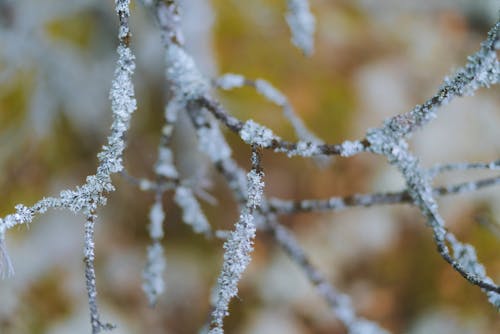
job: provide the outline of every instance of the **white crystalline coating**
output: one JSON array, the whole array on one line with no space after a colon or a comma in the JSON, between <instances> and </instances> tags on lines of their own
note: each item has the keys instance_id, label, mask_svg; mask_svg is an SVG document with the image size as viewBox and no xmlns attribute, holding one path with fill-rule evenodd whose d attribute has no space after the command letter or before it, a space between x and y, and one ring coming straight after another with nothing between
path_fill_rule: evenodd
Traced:
<instances>
[{"instance_id":1,"label":"white crystalline coating","mask_svg":"<svg viewBox=\"0 0 500 334\"><path fill-rule=\"evenodd\" d=\"M244 208L241 213L240 218L236 225L235 229L231 234L229 238L224 244L224 250L225 248L223 267L220 275L218 279L218 283L216 293L215 307L212 313L212 324L216 327L208 333L223 333L223 318L229 314L228 309L230 300L237 295L238 289L237 285L241 277L251 260L250 254L253 250L253 243L256 229L254 224L253 217L248 210L248 208Z\"/></svg>"},{"instance_id":2,"label":"white crystalline coating","mask_svg":"<svg viewBox=\"0 0 500 334\"><path fill-rule=\"evenodd\" d=\"M169 123L175 123L179 112L185 109L185 105L183 101L182 101L177 97L173 97L167 104L165 108L165 120Z\"/></svg>"},{"instance_id":3,"label":"white crystalline coating","mask_svg":"<svg viewBox=\"0 0 500 334\"><path fill-rule=\"evenodd\" d=\"M224 332L222 328L215 328L211 329L208 333L209 334L223 334Z\"/></svg>"},{"instance_id":4,"label":"white crystalline coating","mask_svg":"<svg viewBox=\"0 0 500 334\"><path fill-rule=\"evenodd\" d=\"M239 133L242 140L249 144L254 145L252 144L258 145L264 147L271 147L273 140L278 140L279 138L268 128L257 123L252 120L245 121L245 123Z\"/></svg>"},{"instance_id":5,"label":"white crystalline coating","mask_svg":"<svg viewBox=\"0 0 500 334\"><path fill-rule=\"evenodd\" d=\"M140 190L145 191L147 191L152 190L156 188L156 184L152 182L149 180L145 179L141 179L139 182L139 186Z\"/></svg>"},{"instance_id":6,"label":"white crystalline coating","mask_svg":"<svg viewBox=\"0 0 500 334\"><path fill-rule=\"evenodd\" d=\"M215 307L212 313L212 324L216 327L208 333L223 333L223 318L229 314L228 309L230 300L237 295L239 282L243 273L251 260L250 254L253 250L253 241L255 237L256 228L253 210L260 206L262 200L264 184L263 179L263 173L252 169L247 175L247 192L248 196L246 206L242 209L239 220L236 224L235 230L231 232L228 238L224 244L225 249L223 267L220 275L218 279L217 289L214 297L215 301L213 303Z\"/></svg>"},{"instance_id":7,"label":"white crystalline coating","mask_svg":"<svg viewBox=\"0 0 500 334\"><path fill-rule=\"evenodd\" d=\"M389 334L389 332L381 328L376 324L370 321L363 319L356 319L353 323L348 326L349 332L349 334Z\"/></svg>"},{"instance_id":8,"label":"white crystalline coating","mask_svg":"<svg viewBox=\"0 0 500 334\"><path fill-rule=\"evenodd\" d=\"M317 144L310 142L306 142L301 140L297 142L296 149L288 151L287 154L290 157L295 156L310 157L314 155L315 154L319 153L319 150Z\"/></svg>"},{"instance_id":9,"label":"white crystalline coating","mask_svg":"<svg viewBox=\"0 0 500 334\"><path fill-rule=\"evenodd\" d=\"M159 152L158 161L155 167L155 174L168 178L178 178L178 173L173 163L173 155L171 149L167 147L160 147Z\"/></svg>"},{"instance_id":10,"label":"white crystalline coating","mask_svg":"<svg viewBox=\"0 0 500 334\"><path fill-rule=\"evenodd\" d=\"M234 176L229 180L229 186L232 191L237 194L241 201L245 200L247 197L247 180L245 172L237 165L233 159L228 159L223 161L224 169Z\"/></svg>"},{"instance_id":11,"label":"white crystalline coating","mask_svg":"<svg viewBox=\"0 0 500 334\"><path fill-rule=\"evenodd\" d=\"M163 230L163 223L165 216L162 205L160 201L156 201L151 208L149 214L150 224L149 229L150 235L153 240L163 238L164 233Z\"/></svg>"},{"instance_id":12,"label":"white crystalline coating","mask_svg":"<svg viewBox=\"0 0 500 334\"><path fill-rule=\"evenodd\" d=\"M248 191L247 190L248 196L247 206L250 208L255 208L259 206L262 200L263 195L264 183L262 179L264 173L259 173L252 169L247 175Z\"/></svg>"},{"instance_id":13,"label":"white crystalline coating","mask_svg":"<svg viewBox=\"0 0 500 334\"><path fill-rule=\"evenodd\" d=\"M189 188L182 186L178 186L176 190L174 198L175 201L183 211L183 221L187 224L191 226L196 233L205 233L205 234L210 232L210 226L206 218L201 209L199 204L191 190Z\"/></svg>"},{"instance_id":14,"label":"white crystalline coating","mask_svg":"<svg viewBox=\"0 0 500 334\"><path fill-rule=\"evenodd\" d=\"M11 277L14 275L14 269L11 261L6 249L5 244L4 235L3 231L0 231L0 278L4 278Z\"/></svg>"},{"instance_id":15,"label":"white crystalline coating","mask_svg":"<svg viewBox=\"0 0 500 334\"><path fill-rule=\"evenodd\" d=\"M285 96L278 90L268 82L264 80L258 78L255 82L255 86L257 91L270 101L278 105L278 106L282 106L286 104L287 100Z\"/></svg>"},{"instance_id":16,"label":"white crystalline coating","mask_svg":"<svg viewBox=\"0 0 500 334\"><path fill-rule=\"evenodd\" d=\"M129 6L130 0L115 0L115 10L117 13L122 12L126 13L127 17L129 14Z\"/></svg>"},{"instance_id":17,"label":"white crystalline coating","mask_svg":"<svg viewBox=\"0 0 500 334\"><path fill-rule=\"evenodd\" d=\"M129 33L129 28L126 26L120 26L119 31L118 37L121 39L125 38Z\"/></svg>"},{"instance_id":18,"label":"white crystalline coating","mask_svg":"<svg viewBox=\"0 0 500 334\"><path fill-rule=\"evenodd\" d=\"M496 311L500 311L500 293L492 292L491 291L487 293L488 299L488 301L498 310Z\"/></svg>"},{"instance_id":19,"label":"white crystalline coating","mask_svg":"<svg viewBox=\"0 0 500 334\"><path fill-rule=\"evenodd\" d=\"M483 265L479 263L477 257L475 249L470 245L461 243L457 241L452 244L454 256L459 263L469 272L480 277L486 277L486 271Z\"/></svg>"},{"instance_id":20,"label":"white crystalline coating","mask_svg":"<svg viewBox=\"0 0 500 334\"><path fill-rule=\"evenodd\" d=\"M309 55L313 53L314 45L315 19L309 8L309 4L307 0L288 0L288 12L286 15L286 20L290 28L292 35L292 43L304 52L304 54Z\"/></svg>"},{"instance_id":21,"label":"white crystalline coating","mask_svg":"<svg viewBox=\"0 0 500 334\"><path fill-rule=\"evenodd\" d=\"M110 93L110 98L114 115L118 116L121 121L124 122L128 120L131 114L136 108L136 101L134 97L134 89L131 77L135 69L134 56L129 48L120 45L117 49L119 57L117 67L115 71L115 77L112 83L112 87Z\"/></svg>"},{"instance_id":22,"label":"white crystalline coating","mask_svg":"<svg viewBox=\"0 0 500 334\"><path fill-rule=\"evenodd\" d=\"M165 284L164 280L163 275L166 269L166 263L164 255L163 247L158 243L154 243L153 245L147 247L147 263L143 273L143 283L142 287L148 299L150 305L155 305L159 296L165 291Z\"/></svg>"},{"instance_id":23,"label":"white crystalline coating","mask_svg":"<svg viewBox=\"0 0 500 334\"><path fill-rule=\"evenodd\" d=\"M208 91L209 86L206 80L199 71L192 57L185 52L183 48L174 44L170 44L167 49L166 54L167 69L166 74L167 78L172 84L172 88L176 96L186 101L190 99L195 99L201 96Z\"/></svg>"},{"instance_id":24,"label":"white crystalline coating","mask_svg":"<svg viewBox=\"0 0 500 334\"><path fill-rule=\"evenodd\" d=\"M353 156L363 151L365 149L360 141L346 141L341 144L341 150L340 155L344 157L348 157Z\"/></svg>"},{"instance_id":25,"label":"white crystalline coating","mask_svg":"<svg viewBox=\"0 0 500 334\"><path fill-rule=\"evenodd\" d=\"M231 155L231 150L225 139L222 134L217 124L213 123L208 127L202 127L198 129L198 140L199 150L204 153L210 158L212 162L217 162L228 159Z\"/></svg>"},{"instance_id":26,"label":"white crystalline coating","mask_svg":"<svg viewBox=\"0 0 500 334\"><path fill-rule=\"evenodd\" d=\"M219 77L216 81L216 85L222 89L227 90L231 90L231 89L243 87L245 82L245 78L242 75L230 73L228 73Z\"/></svg>"}]
</instances>

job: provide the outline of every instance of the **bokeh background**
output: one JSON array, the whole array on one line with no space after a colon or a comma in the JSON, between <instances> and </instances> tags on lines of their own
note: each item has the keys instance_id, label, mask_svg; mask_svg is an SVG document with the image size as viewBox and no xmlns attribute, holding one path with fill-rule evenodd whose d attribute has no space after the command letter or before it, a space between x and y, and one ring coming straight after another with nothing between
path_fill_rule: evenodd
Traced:
<instances>
[{"instance_id":1,"label":"bokeh background","mask_svg":"<svg viewBox=\"0 0 500 334\"><path fill-rule=\"evenodd\" d=\"M315 54L307 59L292 45L284 17L286 1L186 0L181 2L187 46L208 78L227 72L241 73L250 78L265 78L286 94L300 116L319 137L330 143L361 138L368 128L377 126L387 117L407 111L434 94L443 78L465 63L467 56L477 51L489 28L498 20L499 0L425 1L399 0L311 0L317 23ZM106 137L111 118L107 96L116 58L117 24L112 1L89 0L59 1L0 0L0 215L11 213L16 203L30 204L42 197L79 184L96 169L96 155ZM406 205L360 208L337 213L303 214L283 218L281 222L293 230L315 264L338 289L350 295L359 314L377 322L394 333L496 333L500 326L498 314L487 302L484 293L461 278L437 255L430 231L416 209ZM210 289L221 267L222 242L194 235L181 221L181 212L172 204L171 195L165 197L166 222L167 292L152 309L141 291L141 273L146 260L148 210L154 198L116 176L117 191L111 194L107 207L100 209L97 233L97 281L103 319L118 324L115 333L196 333L208 316ZM0 281L0 333L88 333L90 329L82 259L84 218L53 210L30 225L7 233L7 243L16 271L15 277ZM240 296L231 303L231 316L226 319L226 333L262 334L346 333L301 272L265 234L258 233L252 262L240 284ZM321 169L313 161L264 152L265 194L290 199L313 198L403 189L402 177L381 158L366 154L347 159L335 159ZM442 109L437 119L415 135L410 144L425 166L446 162L498 160L500 152L500 94L497 86L455 101ZM163 54L159 34L151 18L137 2L133 2L131 23L133 34L132 45L137 57L135 84L139 108L133 118L125 159L125 166L132 175L151 177L169 87L165 83ZM491 277L500 282L500 192L499 187L438 200L449 227L461 240L474 244ZM230 229L239 215L224 181L208 167L206 158L196 150L196 140L188 121L181 118L175 139L176 160L185 177L212 183L207 190L218 202L202 204L213 227ZM241 119L251 118L272 128L280 136L293 140L293 132L278 110L248 87L234 92L217 93L228 110ZM438 185L495 175L487 172L449 173L436 179ZM236 159L248 169L249 150L236 136L227 132Z\"/></svg>"}]
</instances>

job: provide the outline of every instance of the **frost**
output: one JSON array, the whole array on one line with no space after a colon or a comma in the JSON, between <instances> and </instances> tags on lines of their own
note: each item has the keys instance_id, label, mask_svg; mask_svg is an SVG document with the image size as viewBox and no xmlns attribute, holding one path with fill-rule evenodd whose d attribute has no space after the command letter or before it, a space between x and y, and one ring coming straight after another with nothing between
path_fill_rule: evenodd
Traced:
<instances>
[{"instance_id":1,"label":"frost","mask_svg":"<svg viewBox=\"0 0 500 334\"><path fill-rule=\"evenodd\" d=\"M203 78L191 56L186 53L182 47L174 44L170 44L167 49L166 55L167 69L166 73L168 80L172 83L172 87L175 95L184 99L184 101L195 99L201 96L208 91L209 86L205 78Z\"/></svg>"},{"instance_id":2,"label":"frost","mask_svg":"<svg viewBox=\"0 0 500 334\"><path fill-rule=\"evenodd\" d=\"M285 96L267 81L261 79L257 79L255 82L255 86L257 91L265 97L265 98L279 106L284 106L287 102L287 100Z\"/></svg>"},{"instance_id":3,"label":"frost","mask_svg":"<svg viewBox=\"0 0 500 334\"><path fill-rule=\"evenodd\" d=\"M183 103L179 98L175 97L173 97L167 104L165 108L165 118L166 122L172 124L176 122L177 121L177 117L179 112L185 109L185 105Z\"/></svg>"},{"instance_id":4,"label":"frost","mask_svg":"<svg viewBox=\"0 0 500 334\"><path fill-rule=\"evenodd\" d=\"M122 131L126 129L121 127L122 123L126 123L129 119L131 114L136 108L136 101L134 97L134 88L131 80L131 76L135 69L134 56L129 48L124 46L120 45L117 50L119 57L116 70L115 71L115 77L113 81L110 96L113 112L120 124L115 124L117 130Z\"/></svg>"},{"instance_id":5,"label":"frost","mask_svg":"<svg viewBox=\"0 0 500 334\"><path fill-rule=\"evenodd\" d=\"M347 295L341 294L337 296L337 303L335 308L334 306L335 313L339 319L344 323L348 330L348 334L389 334L388 332L381 328L376 324L370 321L357 317L354 311L350 298Z\"/></svg>"},{"instance_id":6,"label":"frost","mask_svg":"<svg viewBox=\"0 0 500 334\"><path fill-rule=\"evenodd\" d=\"M12 263L8 254L5 246L4 233L3 231L0 231L0 278L5 278L10 277L14 275L14 269Z\"/></svg>"},{"instance_id":7,"label":"frost","mask_svg":"<svg viewBox=\"0 0 500 334\"><path fill-rule=\"evenodd\" d=\"M363 151L364 151L364 146L358 141L346 141L341 144L341 150L340 155L344 157L348 157L353 156Z\"/></svg>"},{"instance_id":8,"label":"frost","mask_svg":"<svg viewBox=\"0 0 500 334\"><path fill-rule=\"evenodd\" d=\"M494 292L489 292L487 293L488 297L488 301L495 307L497 311L500 311L500 293Z\"/></svg>"},{"instance_id":9,"label":"frost","mask_svg":"<svg viewBox=\"0 0 500 334\"><path fill-rule=\"evenodd\" d=\"M259 173L252 169L247 175L248 189L248 204L246 204L252 208L255 208L259 206L262 200L264 184L263 180L262 182L263 173Z\"/></svg>"},{"instance_id":10,"label":"frost","mask_svg":"<svg viewBox=\"0 0 500 334\"><path fill-rule=\"evenodd\" d=\"M460 242L454 242L452 245L454 256L459 263L469 272L484 278L486 274L484 266L479 263L477 257L475 250L471 245L459 243Z\"/></svg>"},{"instance_id":11,"label":"frost","mask_svg":"<svg viewBox=\"0 0 500 334\"><path fill-rule=\"evenodd\" d=\"M183 211L183 221L187 224L191 226L196 233L209 233L211 229L205 216L202 211L198 202L189 188L182 186L176 188L174 199L175 201Z\"/></svg>"},{"instance_id":12,"label":"frost","mask_svg":"<svg viewBox=\"0 0 500 334\"><path fill-rule=\"evenodd\" d=\"M128 0L115 0L115 9L116 13L120 14L120 12L125 13L128 17L129 13L129 5L130 1Z\"/></svg>"},{"instance_id":13,"label":"frost","mask_svg":"<svg viewBox=\"0 0 500 334\"><path fill-rule=\"evenodd\" d=\"M292 43L304 52L304 54L309 55L313 54L314 44L315 19L309 8L309 4L307 0L288 0L288 12L286 16L286 20L290 28L292 35Z\"/></svg>"},{"instance_id":14,"label":"frost","mask_svg":"<svg viewBox=\"0 0 500 334\"><path fill-rule=\"evenodd\" d=\"M241 75L231 73L227 73L219 77L216 81L216 85L222 89L227 90L244 86L245 82L245 78Z\"/></svg>"},{"instance_id":15,"label":"frost","mask_svg":"<svg viewBox=\"0 0 500 334\"><path fill-rule=\"evenodd\" d=\"M208 333L223 333L223 318L229 314L228 310L230 300L237 295L238 289L238 283L251 260L250 254L253 250L253 241L255 237L256 229L254 211L261 204L263 193L264 182L262 181L263 173L257 170L259 163L259 157L257 153L253 151L252 158L252 169L247 175L247 189L248 197L246 202L246 206L242 208L239 220L235 226L235 230L231 232L228 238L224 244L224 258L222 270L217 282L214 299L214 307L211 324L215 327Z\"/></svg>"},{"instance_id":16,"label":"frost","mask_svg":"<svg viewBox=\"0 0 500 334\"><path fill-rule=\"evenodd\" d=\"M309 157L319 153L319 150L317 144L310 142L298 141L295 149L287 152L288 157L296 156Z\"/></svg>"},{"instance_id":17,"label":"frost","mask_svg":"<svg viewBox=\"0 0 500 334\"><path fill-rule=\"evenodd\" d=\"M165 216L162 205L160 201L156 201L153 205L150 210L149 216L150 222L150 235L152 239L159 239L163 238L163 223Z\"/></svg>"},{"instance_id":18,"label":"frost","mask_svg":"<svg viewBox=\"0 0 500 334\"><path fill-rule=\"evenodd\" d=\"M222 334L225 332L220 328L215 328L211 330L207 333L210 334Z\"/></svg>"},{"instance_id":19,"label":"frost","mask_svg":"<svg viewBox=\"0 0 500 334\"><path fill-rule=\"evenodd\" d=\"M349 334L388 334L390 333L382 329L376 324L370 321L359 319L357 319L354 323L349 326Z\"/></svg>"},{"instance_id":20,"label":"frost","mask_svg":"<svg viewBox=\"0 0 500 334\"><path fill-rule=\"evenodd\" d=\"M216 327L209 332L210 334L217 333L223 333L223 319L229 314L228 309L230 300L237 295L238 289L237 285L243 273L250 262L250 254L253 250L253 240L255 236L256 229L253 221L253 217L249 212L247 208L244 208L236 225L235 231L232 232L229 238L224 244L224 261L222 270L218 279L218 283L216 293L216 297L215 308L212 313L212 324Z\"/></svg>"},{"instance_id":21,"label":"frost","mask_svg":"<svg viewBox=\"0 0 500 334\"><path fill-rule=\"evenodd\" d=\"M173 157L171 149L167 147L160 147L159 152L158 161L155 167L155 173L161 176L174 179L178 177L178 173L173 163Z\"/></svg>"},{"instance_id":22,"label":"frost","mask_svg":"<svg viewBox=\"0 0 500 334\"><path fill-rule=\"evenodd\" d=\"M163 277L163 275L166 269L166 262L165 260L162 246L158 243L155 243L147 248L147 262L146 267L143 273L143 283L142 287L148 299L150 305L155 305L157 301L158 296L162 294L165 290L165 283Z\"/></svg>"},{"instance_id":23,"label":"frost","mask_svg":"<svg viewBox=\"0 0 500 334\"><path fill-rule=\"evenodd\" d=\"M212 124L209 126L205 126L201 127L197 130L198 134L199 144L199 150L204 153L210 158L212 162L217 162L228 159L231 155L231 150L221 132L217 124Z\"/></svg>"},{"instance_id":24,"label":"frost","mask_svg":"<svg viewBox=\"0 0 500 334\"><path fill-rule=\"evenodd\" d=\"M249 144L253 145L254 144L263 147L270 147L274 140L279 140L279 138L273 134L272 130L253 121L253 120L249 120L244 123L242 128L239 133L242 140Z\"/></svg>"}]
</instances>

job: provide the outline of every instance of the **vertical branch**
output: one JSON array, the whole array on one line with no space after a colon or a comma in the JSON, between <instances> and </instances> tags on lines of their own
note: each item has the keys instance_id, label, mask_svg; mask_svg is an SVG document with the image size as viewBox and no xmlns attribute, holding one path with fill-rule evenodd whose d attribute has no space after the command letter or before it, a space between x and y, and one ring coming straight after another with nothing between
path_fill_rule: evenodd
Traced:
<instances>
[{"instance_id":1,"label":"vertical branch","mask_svg":"<svg viewBox=\"0 0 500 334\"><path fill-rule=\"evenodd\" d=\"M155 202L150 210L149 217L150 221L149 230L150 237L152 241L151 245L147 247L147 263L143 273L143 282L142 287L148 299L150 305L154 306L156 303L159 295L163 293L165 289L165 284L163 276L166 266L163 247L161 241L164 235L163 224L165 216L162 203L162 191L159 186L156 193Z\"/></svg>"},{"instance_id":2,"label":"vertical branch","mask_svg":"<svg viewBox=\"0 0 500 334\"><path fill-rule=\"evenodd\" d=\"M92 334L100 333L103 330L110 330L114 328L114 326L110 324L102 324L98 308L97 301L96 275L95 272L95 243L94 239L95 227L95 221L97 217L92 210L88 215L84 227L84 253L85 273L85 277L89 303L90 316L91 320Z\"/></svg>"},{"instance_id":3,"label":"vertical branch","mask_svg":"<svg viewBox=\"0 0 500 334\"><path fill-rule=\"evenodd\" d=\"M260 205L262 199L264 184L262 180L263 174L260 164L260 156L255 145L252 148L252 170L247 174L248 192L246 206L242 208L239 221L236 224L235 229L224 244L225 251L222 270L218 279L215 306L211 316L211 321L209 334L219 334L223 333L223 320L229 313L229 304L232 298L236 296L238 291L238 283L251 260L250 254L253 250L253 241L255 237L256 228L254 221L254 212Z\"/></svg>"},{"instance_id":4,"label":"vertical branch","mask_svg":"<svg viewBox=\"0 0 500 334\"><path fill-rule=\"evenodd\" d=\"M319 270L315 268L291 232L281 225L272 217L268 217L266 226L270 231L277 244L282 248L294 263L302 270L321 296L328 304L336 316L352 334L357 333L388 334L388 332L381 328L376 324L357 316L355 312L350 299L347 295L340 293L330 284Z\"/></svg>"},{"instance_id":5,"label":"vertical branch","mask_svg":"<svg viewBox=\"0 0 500 334\"><path fill-rule=\"evenodd\" d=\"M14 275L14 271L12 263L8 254L7 251L5 244L5 234L2 230L2 232L0 232L0 278L4 278L13 276Z\"/></svg>"}]
</instances>

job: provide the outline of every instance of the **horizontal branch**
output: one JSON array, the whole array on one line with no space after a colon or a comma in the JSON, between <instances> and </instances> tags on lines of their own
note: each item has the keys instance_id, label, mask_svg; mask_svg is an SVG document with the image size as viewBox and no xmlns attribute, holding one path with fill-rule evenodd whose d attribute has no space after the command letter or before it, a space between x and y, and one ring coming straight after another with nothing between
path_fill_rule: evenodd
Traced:
<instances>
[{"instance_id":1,"label":"horizontal branch","mask_svg":"<svg viewBox=\"0 0 500 334\"><path fill-rule=\"evenodd\" d=\"M309 141L290 142L282 139L276 135L269 129L251 120L244 122L228 113L220 103L208 96L201 96L192 104L196 104L210 112L231 131L237 134L248 144L255 145L278 152L285 153L289 156L301 156L305 157L338 155L346 157L351 156L364 151L370 146L368 140L358 141L346 141L340 144L320 144Z\"/></svg>"},{"instance_id":2,"label":"horizontal branch","mask_svg":"<svg viewBox=\"0 0 500 334\"><path fill-rule=\"evenodd\" d=\"M357 194L346 196L332 197L325 199L285 200L277 198L271 198L269 201L269 208L271 212L281 215L298 213L303 212L313 212L336 211L342 210L351 207L358 207L356 206L368 207L376 205L385 205L396 204L413 203L413 200L408 190L403 190L405 191L365 194ZM444 196L475 191L483 188L500 185L500 176L473 181L460 183L454 185L437 187L433 188L432 192L434 196Z\"/></svg>"}]
</instances>

